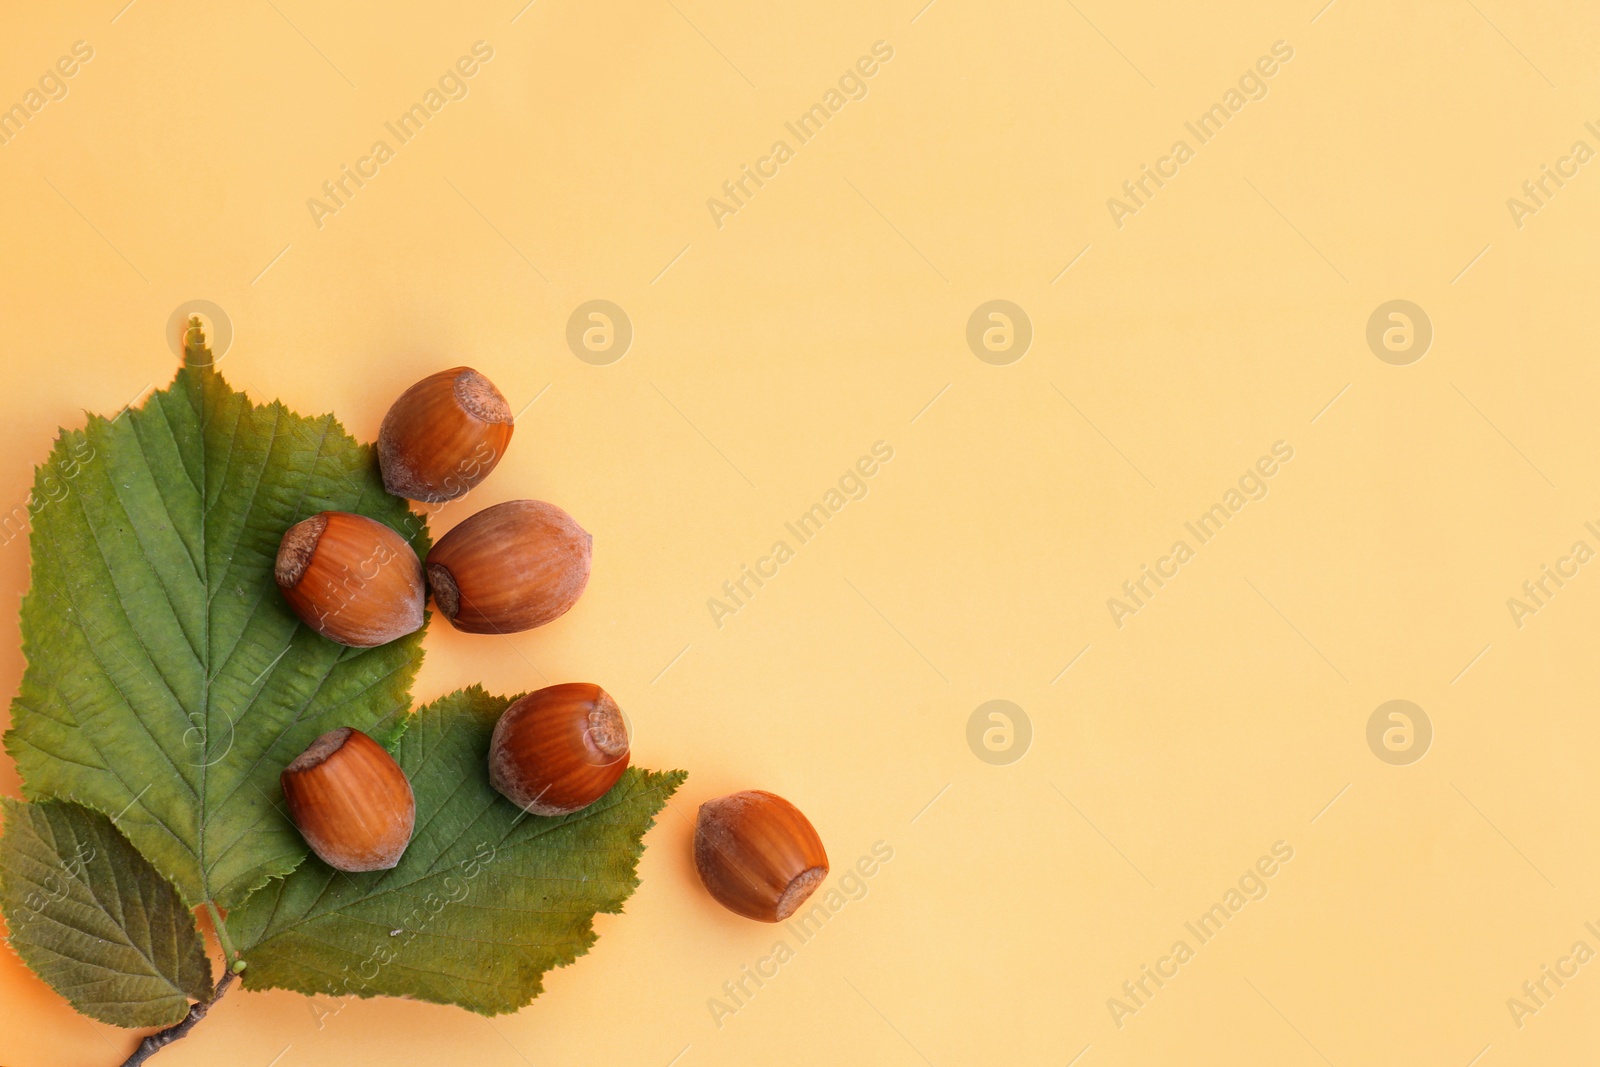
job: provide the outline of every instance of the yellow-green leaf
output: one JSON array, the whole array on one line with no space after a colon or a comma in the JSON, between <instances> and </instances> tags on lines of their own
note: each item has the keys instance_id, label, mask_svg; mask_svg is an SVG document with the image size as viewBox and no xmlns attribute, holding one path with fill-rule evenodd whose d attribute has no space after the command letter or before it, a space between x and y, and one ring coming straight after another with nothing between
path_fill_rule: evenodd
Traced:
<instances>
[{"instance_id":1,"label":"yellow-green leaf","mask_svg":"<svg viewBox=\"0 0 1600 1067\"><path fill-rule=\"evenodd\" d=\"M211 969L191 912L185 908L171 884L161 877L103 815L67 802L24 803L4 798L5 827L0 840L0 906L8 923L10 944L32 970L83 1013L110 1024L127 1028L170 1025L184 1017L192 1000L206 1000L212 995Z\"/></svg>"}]
</instances>

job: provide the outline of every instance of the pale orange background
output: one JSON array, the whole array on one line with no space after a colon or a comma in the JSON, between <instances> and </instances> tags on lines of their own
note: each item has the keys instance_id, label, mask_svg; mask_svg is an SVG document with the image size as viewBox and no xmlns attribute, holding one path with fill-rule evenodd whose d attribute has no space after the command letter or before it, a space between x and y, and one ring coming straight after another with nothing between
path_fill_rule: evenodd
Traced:
<instances>
[{"instance_id":1,"label":"pale orange background","mask_svg":"<svg viewBox=\"0 0 1600 1067\"><path fill-rule=\"evenodd\" d=\"M633 717L637 763L692 772L655 831L625 915L600 917L598 945L520 1014L492 1019L402 1000L359 1001L322 1020L294 993L232 994L160 1064L892 1064L1572 1064L1600 1057L1600 963L1591 963L1520 1029L1505 1002L1600 922L1599 564L1590 564L1519 630L1505 602L1600 519L1596 282L1600 163L1589 164L1519 229L1505 202L1600 120L1600 12L1578 0L1184 4L900 2L737 4L699 0L361 5L113 1L12 7L0 36L0 102L10 102L81 38L96 55L0 154L5 389L0 394L0 503L21 504L57 426L119 408L174 372L162 328L184 300L215 300L237 332L220 368L234 384L373 437L389 400L423 373L464 361L490 375L524 414L506 462L439 530L481 505L525 495L557 501L595 533L595 578L569 617L508 642L432 630L419 698L477 681L503 693L574 678L602 682ZM706 1003L784 933L725 914L697 886L687 848L698 802L743 786L779 791L811 815L839 871L883 840L895 858L737 1014L716 1025ZM0 955L0 1063L118 1063L134 1036L85 1021L6 953ZM1105 604L1278 439L1296 450L1269 487L1120 630ZM880 439L895 458L744 610L715 627L705 603ZM1145 208L1117 229L1105 203L1280 39L1295 57ZM495 57L338 215L314 226L306 203L479 39ZM1295 859L1137 1014L1116 1027L1106 1004L1279 839ZM880 39L895 57L720 230L705 202ZM1424 307L1436 333L1425 359L1403 368L1378 361L1363 337L1372 309L1400 297ZM621 362L591 367L566 349L567 316L594 297L624 306L637 334ZM966 347L967 316L992 297L1026 308L1036 336L1020 362L989 366ZM1367 716L1394 697L1420 704L1436 733L1422 761L1391 767L1366 747ZM990 698L1016 702L1035 730L1023 759L992 767L967 748L967 717ZM0 690L14 692L23 669L14 612L0 616ZM0 548L0 599L13 607L28 583L20 539Z\"/></svg>"}]
</instances>

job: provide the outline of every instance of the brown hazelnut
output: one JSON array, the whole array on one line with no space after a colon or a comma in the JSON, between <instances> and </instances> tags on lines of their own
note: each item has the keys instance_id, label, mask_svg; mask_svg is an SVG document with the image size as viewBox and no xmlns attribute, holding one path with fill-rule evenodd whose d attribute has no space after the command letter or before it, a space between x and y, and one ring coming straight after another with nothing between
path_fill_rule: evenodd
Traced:
<instances>
[{"instance_id":1,"label":"brown hazelnut","mask_svg":"<svg viewBox=\"0 0 1600 1067\"><path fill-rule=\"evenodd\" d=\"M426 597L421 564L408 542L393 529L374 519L347 512L322 512L294 525L283 535L276 558L274 577L291 609L313 630L338 643L358 647L376 647L413 632L422 627Z\"/></svg>"},{"instance_id":2,"label":"brown hazelnut","mask_svg":"<svg viewBox=\"0 0 1600 1067\"><path fill-rule=\"evenodd\" d=\"M583 592L589 578L592 537L559 507L536 500L515 500L481 510L452 529L431 548L426 560L427 577L437 608L457 629L474 633L512 633L546 624L568 611Z\"/></svg>"},{"instance_id":3,"label":"brown hazelnut","mask_svg":"<svg viewBox=\"0 0 1600 1067\"><path fill-rule=\"evenodd\" d=\"M770 792L749 789L709 801L699 808L693 847L695 864L702 882L716 900L739 915L766 922L779 922L789 917L825 879L829 869L824 847L814 827L792 803Z\"/></svg>"},{"instance_id":4,"label":"brown hazelnut","mask_svg":"<svg viewBox=\"0 0 1600 1067\"><path fill-rule=\"evenodd\" d=\"M522 809L536 815L555 816L575 812L595 802L615 784L629 764L629 737L617 703L601 688L591 683L567 683L551 686L521 697L504 710L494 729L489 752L489 779L494 788Z\"/></svg>"},{"instance_id":5,"label":"brown hazelnut","mask_svg":"<svg viewBox=\"0 0 1600 1067\"><path fill-rule=\"evenodd\" d=\"M412 836L415 813L414 795L405 774L391 756L366 733L347 727L325 732L283 770L279 779L291 817L309 846L325 862L340 871L355 872L390 869L398 864Z\"/></svg>"},{"instance_id":6,"label":"brown hazelnut","mask_svg":"<svg viewBox=\"0 0 1600 1067\"><path fill-rule=\"evenodd\" d=\"M380 427L377 449L385 487L396 496L435 504L460 497L481 482L500 460L513 433L513 415L503 395L486 377L469 367L458 367L432 374L410 387L390 408Z\"/></svg>"}]
</instances>

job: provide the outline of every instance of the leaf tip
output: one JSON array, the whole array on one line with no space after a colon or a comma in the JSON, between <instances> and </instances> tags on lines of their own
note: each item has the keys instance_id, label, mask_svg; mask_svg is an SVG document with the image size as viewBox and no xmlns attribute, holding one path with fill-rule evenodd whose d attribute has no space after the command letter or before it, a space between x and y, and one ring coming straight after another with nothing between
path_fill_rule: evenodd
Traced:
<instances>
[{"instance_id":1,"label":"leaf tip","mask_svg":"<svg viewBox=\"0 0 1600 1067\"><path fill-rule=\"evenodd\" d=\"M204 324L198 315L191 315L186 325L183 346L183 364L188 367L211 367L215 362L212 352L206 342Z\"/></svg>"}]
</instances>

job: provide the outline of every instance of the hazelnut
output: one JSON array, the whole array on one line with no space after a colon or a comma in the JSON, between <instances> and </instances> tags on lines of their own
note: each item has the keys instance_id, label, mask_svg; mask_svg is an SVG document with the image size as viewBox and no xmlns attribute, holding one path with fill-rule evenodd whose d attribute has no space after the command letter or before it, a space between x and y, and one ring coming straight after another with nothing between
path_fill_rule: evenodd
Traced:
<instances>
[{"instance_id":1,"label":"hazelnut","mask_svg":"<svg viewBox=\"0 0 1600 1067\"><path fill-rule=\"evenodd\" d=\"M484 509L453 528L431 548L426 560L427 577L436 606L457 629L473 633L510 633L530 629L552 621L567 612L582 594L589 578L592 537L559 507L535 500L516 500Z\"/></svg>"},{"instance_id":2,"label":"hazelnut","mask_svg":"<svg viewBox=\"0 0 1600 1067\"><path fill-rule=\"evenodd\" d=\"M391 869L399 863L412 835L415 813L414 794L404 773L388 752L364 732L347 727L325 732L283 770L279 779L291 817L309 846L325 862L340 871L353 872Z\"/></svg>"},{"instance_id":3,"label":"hazelnut","mask_svg":"<svg viewBox=\"0 0 1600 1067\"><path fill-rule=\"evenodd\" d=\"M550 686L522 697L505 709L493 732L489 754L489 779L494 788L522 809L538 816L568 815L595 802L615 784L629 764L629 740L624 720L614 700L600 686L589 683L567 683Z\"/></svg>"},{"instance_id":4,"label":"hazelnut","mask_svg":"<svg viewBox=\"0 0 1600 1067\"><path fill-rule=\"evenodd\" d=\"M486 377L469 367L457 367L428 376L410 387L390 408L381 425L377 446L380 466L386 488L395 495L427 503L440 503L460 497L481 482L500 460L513 433L513 417L506 399Z\"/></svg>"},{"instance_id":5,"label":"hazelnut","mask_svg":"<svg viewBox=\"0 0 1600 1067\"><path fill-rule=\"evenodd\" d=\"M826 853L817 832L803 814L788 801L767 791L747 790L709 801L700 807L694 837L694 860L702 882L716 900L739 915L766 922L779 922L789 917L825 879L829 869Z\"/></svg>"},{"instance_id":6,"label":"hazelnut","mask_svg":"<svg viewBox=\"0 0 1600 1067\"><path fill-rule=\"evenodd\" d=\"M338 643L358 647L371 647L387 643L422 627L426 597L421 564L408 542L391 528L371 518L347 512L321 512L296 524L283 535L276 558L275 578L292 610L313 630Z\"/></svg>"}]
</instances>

